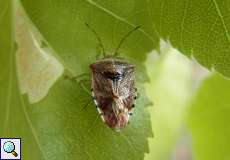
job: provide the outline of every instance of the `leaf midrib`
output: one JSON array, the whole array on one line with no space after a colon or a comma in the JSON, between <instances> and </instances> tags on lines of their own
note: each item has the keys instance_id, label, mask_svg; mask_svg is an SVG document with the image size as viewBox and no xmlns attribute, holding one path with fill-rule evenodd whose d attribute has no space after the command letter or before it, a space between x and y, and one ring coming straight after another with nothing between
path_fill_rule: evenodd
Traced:
<instances>
[{"instance_id":1,"label":"leaf midrib","mask_svg":"<svg viewBox=\"0 0 230 160\"><path fill-rule=\"evenodd\" d=\"M105 8L99 4L91 0L85 0L86 2L94 6L107 14L122 22L127 24L132 27L136 27L136 25L130 22L126 19L119 16L113 12L108 9ZM153 45L154 43L154 41L152 37L142 29L139 29L139 31L141 31L152 43Z\"/></svg>"},{"instance_id":2,"label":"leaf midrib","mask_svg":"<svg viewBox=\"0 0 230 160\"><path fill-rule=\"evenodd\" d=\"M11 101L9 100L11 100L12 92L11 93L12 87L12 82L13 84L12 78L13 74L12 71L13 67L12 69L13 63L13 44L12 39L13 41L13 36L12 34L14 33L11 33L11 37L10 35L11 41L10 48L9 55L10 53L9 62L10 60L9 69L9 79L8 92L7 96L6 111L6 116L4 122L3 128L3 132L5 133L8 127L10 112ZM10 3L6 3L9 5L6 5L5 9L3 10L1 16L0 14L0 19L2 19L2 18L7 12L7 11L11 9L9 6L10 6ZM13 26L11 22L11 27L10 25L11 31L13 31ZM11 11L11 15L13 14Z\"/></svg>"},{"instance_id":3,"label":"leaf midrib","mask_svg":"<svg viewBox=\"0 0 230 160\"><path fill-rule=\"evenodd\" d=\"M47 160L48 160L48 158L45 153L43 149L41 148L43 148L40 142L39 143L38 135L37 135L35 130L33 126L33 123L32 123L27 111L26 108L24 101L24 100L21 94L19 92L21 106L25 117L28 124L30 128L32 134L36 142L38 147L41 152L44 159Z\"/></svg>"},{"instance_id":4,"label":"leaf midrib","mask_svg":"<svg viewBox=\"0 0 230 160\"><path fill-rule=\"evenodd\" d=\"M212 0L213 4L214 3L216 11L221 21L223 28L225 32L225 35L229 43L230 43L230 37L229 32L225 23L225 21L219 7L218 2L217 4L216 0Z\"/></svg>"}]
</instances>

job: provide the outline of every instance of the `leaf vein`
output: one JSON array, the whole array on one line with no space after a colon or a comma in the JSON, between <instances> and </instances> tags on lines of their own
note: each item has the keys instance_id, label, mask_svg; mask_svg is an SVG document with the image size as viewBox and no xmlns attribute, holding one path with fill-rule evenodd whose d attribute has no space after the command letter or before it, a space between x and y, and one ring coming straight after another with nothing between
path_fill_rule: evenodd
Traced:
<instances>
[{"instance_id":1,"label":"leaf vein","mask_svg":"<svg viewBox=\"0 0 230 160\"><path fill-rule=\"evenodd\" d=\"M10 52L11 56L10 57L9 72L9 80L8 93L7 98L6 111L6 115L3 128L4 128L4 133L8 127L8 123L10 114L10 108L12 92L11 93L12 89L12 85L13 81L12 77L13 75L12 76L13 72L12 71L13 67L12 69L13 61L13 55L14 57L13 50L13 42L11 42ZM4 11L3 11L1 16L0 17L0 18L4 16L10 8L9 5L9 3L7 3L8 5L6 6ZM11 28L12 30L13 26L11 23ZM12 36L11 37L12 39Z\"/></svg>"},{"instance_id":2,"label":"leaf vein","mask_svg":"<svg viewBox=\"0 0 230 160\"><path fill-rule=\"evenodd\" d=\"M149 0L146 0L147 7L147 11L149 16L152 21L151 22L151 27L152 29L155 33L158 38L160 37L160 36L159 32L155 29L155 25L152 19L153 19L153 15L152 15L150 7L150 3Z\"/></svg>"},{"instance_id":3,"label":"leaf vein","mask_svg":"<svg viewBox=\"0 0 230 160\"><path fill-rule=\"evenodd\" d=\"M2 11L0 14L0 19L4 18L3 17L7 12L9 8L9 3Z\"/></svg>"},{"instance_id":4,"label":"leaf vein","mask_svg":"<svg viewBox=\"0 0 230 160\"><path fill-rule=\"evenodd\" d=\"M95 159L85 150L85 152L90 159L93 160Z\"/></svg>"},{"instance_id":5,"label":"leaf vein","mask_svg":"<svg viewBox=\"0 0 230 160\"><path fill-rule=\"evenodd\" d=\"M181 48L183 45L183 39L184 25L187 14L187 12L189 5L189 0L187 0L185 6L182 19L181 24L180 40Z\"/></svg>"},{"instance_id":6,"label":"leaf vein","mask_svg":"<svg viewBox=\"0 0 230 160\"><path fill-rule=\"evenodd\" d=\"M225 36L226 36L229 43L230 43L230 37L229 32L225 23L225 21L219 7L218 2L217 4L216 0L212 0L213 4L214 2L215 8L219 17L221 21L225 32Z\"/></svg>"},{"instance_id":7,"label":"leaf vein","mask_svg":"<svg viewBox=\"0 0 230 160\"><path fill-rule=\"evenodd\" d=\"M160 35L162 32L162 23L164 11L164 0L161 2L160 9L160 18L159 16L160 20L159 27Z\"/></svg>"},{"instance_id":8,"label":"leaf vein","mask_svg":"<svg viewBox=\"0 0 230 160\"><path fill-rule=\"evenodd\" d=\"M119 16L113 12L107 9L95 2L91 0L85 0L85 1L99 9L103 11L109 15L124 23L125 23L133 27L136 27L136 25L131 23L127 20L126 19ZM154 41L152 37L142 29L139 29L139 31L141 31L153 44L154 42Z\"/></svg>"},{"instance_id":9,"label":"leaf vein","mask_svg":"<svg viewBox=\"0 0 230 160\"><path fill-rule=\"evenodd\" d=\"M133 152L139 153L137 151L129 139L122 133L121 134L122 136L133 150L135 151Z\"/></svg>"},{"instance_id":10,"label":"leaf vein","mask_svg":"<svg viewBox=\"0 0 230 160\"><path fill-rule=\"evenodd\" d=\"M42 155L43 156L45 160L48 160L48 158L45 153L43 149L42 150L42 146L39 141L38 136L39 135L37 135L32 123L28 114L26 110L26 108L24 102L24 101L21 95L20 96L20 100L23 112L25 116L27 122L31 130L33 136L37 144L40 151L41 151Z\"/></svg>"},{"instance_id":11,"label":"leaf vein","mask_svg":"<svg viewBox=\"0 0 230 160\"><path fill-rule=\"evenodd\" d=\"M214 28L217 23L218 17L216 17L214 22L210 28L207 36L206 44L208 44L210 41L212 34L210 33L212 33Z\"/></svg>"}]
</instances>

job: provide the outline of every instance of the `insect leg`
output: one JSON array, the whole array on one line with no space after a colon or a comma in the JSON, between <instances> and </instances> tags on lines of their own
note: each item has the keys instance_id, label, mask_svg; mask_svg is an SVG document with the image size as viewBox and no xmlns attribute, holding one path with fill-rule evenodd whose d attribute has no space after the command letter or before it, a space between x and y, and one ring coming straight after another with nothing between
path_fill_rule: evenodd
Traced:
<instances>
[{"instance_id":1,"label":"insect leg","mask_svg":"<svg viewBox=\"0 0 230 160\"><path fill-rule=\"evenodd\" d=\"M67 71L67 72L64 76L65 79L74 80L75 80L86 93L88 93L89 96L90 94L90 93L89 89L85 86L84 82L89 81L90 81L89 73L83 73L79 75L75 76L71 76L73 75Z\"/></svg>"},{"instance_id":2,"label":"insect leg","mask_svg":"<svg viewBox=\"0 0 230 160\"><path fill-rule=\"evenodd\" d=\"M90 81L90 76L89 78L90 74L88 73L83 73L76 76L73 76L67 73L65 76L65 78L67 78L71 80L75 80L81 87L82 89L86 91L86 93L88 93L90 95L89 89L85 86L84 82Z\"/></svg>"},{"instance_id":3,"label":"insect leg","mask_svg":"<svg viewBox=\"0 0 230 160\"><path fill-rule=\"evenodd\" d=\"M79 84L84 91L90 96L91 96L89 90L88 89L83 82L83 80L78 81L76 82L79 83ZM89 106L88 105L92 102L90 99L89 102L82 108L85 109Z\"/></svg>"},{"instance_id":4,"label":"insect leg","mask_svg":"<svg viewBox=\"0 0 230 160\"><path fill-rule=\"evenodd\" d=\"M71 80L75 80L86 93L91 97L91 96L90 92L88 88L84 83L85 82L90 81L89 76L89 74L87 73L82 73L82 74L75 76L71 76L66 74L65 77L66 78L67 78ZM86 109L88 106L92 101L91 100L87 102L83 108L84 109Z\"/></svg>"},{"instance_id":5,"label":"insect leg","mask_svg":"<svg viewBox=\"0 0 230 160\"><path fill-rule=\"evenodd\" d=\"M83 82L88 81L84 79L77 80L78 79L82 77L80 74L79 76L76 77L78 78L72 78L72 80L76 80L76 82L77 82L84 91L90 96L91 96L89 90L85 85ZM89 100L82 109L83 110L84 109L85 110L92 101L90 100Z\"/></svg>"},{"instance_id":6,"label":"insect leg","mask_svg":"<svg viewBox=\"0 0 230 160\"><path fill-rule=\"evenodd\" d=\"M78 81L77 81L81 87L87 94L91 96L89 89L85 86L84 82L87 80L83 79L85 80L82 79Z\"/></svg>"},{"instance_id":7,"label":"insect leg","mask_svg":"<svg viewBox=\"0 0 230 160\"><path fill-rule=\"evenodd\" d=\"M90 74L88 73L82 73L76 76L72 74L72 72L68 70L66 70L64 76L65 79L75 79L86 76L90 76Z\"/></svg>"},{"instance_id":8,"label":"insect leg","mask_svg":"<svg viewBox=\"0 0 230 160\"><path fill-rule=\"evenodd\" d=\"M101 114L100 112L100 116L103 122L105 122L105 120L102 112Z\"/></svg>"},{"instance_id":9,"label":"insect leg","mask_svg":"<svg viewBox=\"0 0 230 160\"><path fill-rule=\"evenodd\" d=\"M85 73L79 75L77 76L69 78L72 79L70 80L75 80L86 93L91 97L91 95L89 90L84 83L85 82L90 80L88 79L83 79L83 78L88 75ZM84 109L90 104L91 100L82 108ZM70 77L66 77L68 78Z\"/></svg>"},{"instance_id":10,"label":"insect leg","mask_svg":"<svg viewBox=\"0 0 230 160\"><path fill-rule=\"evenodd\" d=\"M89 79L90 79L90 74L88 73L83 73L81 74L76 76L70 77L70 79L77 80L82 78Z\"/></svg>"}]
</instances>

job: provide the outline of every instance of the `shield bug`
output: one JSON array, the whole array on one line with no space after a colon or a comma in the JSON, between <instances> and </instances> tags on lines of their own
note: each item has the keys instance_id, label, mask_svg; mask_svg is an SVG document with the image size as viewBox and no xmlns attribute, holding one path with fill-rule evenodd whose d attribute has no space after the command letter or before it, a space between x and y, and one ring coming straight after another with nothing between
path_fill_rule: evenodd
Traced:
<instances>
[{"instance_id":1,"label":"shield bug","mask_svg":"<svg viewBox=\"0 0 230 160\"><path fill-rule=\"evenodd\" d=\"M138 26L127 33L121 40L113 55L111 56L106 56L105 52L104 47L100 38L97 34L96 31L87 24L86 24L89 28L95 35L98 41L101 46L103 52L104 58L96 61L96 62L90 65L90 67L92 74L91 90L93 99L97 109L103 121L112 129L119 130L123 128L128 124L130 115L132 115L132 110L134 107L134 102L136 98L135 78L134 74L135 66L122 59L116 58L118 50L124 41L129 35L141 26Z\"/></svg>"}]
</instances>

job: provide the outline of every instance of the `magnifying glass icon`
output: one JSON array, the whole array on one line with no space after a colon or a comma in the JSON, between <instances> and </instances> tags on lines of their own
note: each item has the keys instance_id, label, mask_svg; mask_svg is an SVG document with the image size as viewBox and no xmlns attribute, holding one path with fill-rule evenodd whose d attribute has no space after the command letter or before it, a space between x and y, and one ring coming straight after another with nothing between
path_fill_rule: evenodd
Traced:
<instances>
[{"instance_id":1,"label":"magnifying glass icon","mask_svg":"<svg viewBox=\"0 0 230 160\"><path fill-rule=\"evenodd\" d=\"M8 141L6 142L5 142L3 146L3 150L8 153L10 153L16 157L18 156L18 155L15 150L15 146L13 142L9 141Z\"/></svg>"}]
</instances>

